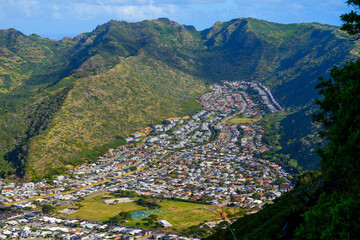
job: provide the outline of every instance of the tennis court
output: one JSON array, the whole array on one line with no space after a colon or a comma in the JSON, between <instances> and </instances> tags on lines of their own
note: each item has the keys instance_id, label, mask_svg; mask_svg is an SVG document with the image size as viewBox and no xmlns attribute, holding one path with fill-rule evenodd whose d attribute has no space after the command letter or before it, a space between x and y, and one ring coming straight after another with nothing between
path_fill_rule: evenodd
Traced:
<instances>
[{"instance_id":1,"label":"tennis court","mask_svg":"<svg viewBox=\"0 0 360 240\"><path fill-rule=\"evenodd\" d=\"M140 220L144 218L149 215L156 214L164 213L164 211L160 209L154 209L152 210L148 210L144 211L134 212L130 213L133 220Z\"/></svg>"}]
</instances>

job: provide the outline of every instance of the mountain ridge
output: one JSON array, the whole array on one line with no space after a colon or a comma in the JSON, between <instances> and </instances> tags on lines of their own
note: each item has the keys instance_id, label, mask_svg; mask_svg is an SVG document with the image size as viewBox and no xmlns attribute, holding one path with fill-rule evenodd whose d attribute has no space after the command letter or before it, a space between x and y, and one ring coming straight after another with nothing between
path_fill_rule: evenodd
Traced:
<instances>
[{"instance_id":1,"label":"mountain ridge","mask_svg":"<svg viewBox=\"0 0 360 240\"><path fill-rule=\"evenodd\" d=\"M22 170L15 172L21 176L31 177L46 175L53 167L57 168L69 163L78 163L94 158L112 144L120 144L119 137L124 137L138 127L156 123L168 117L194 111L185 107L184 102L194 102L197 97L207 89L207 84L225 79L259 81L269 86L283 105L299 110L309 105L316 94L315 90L311 91L316 82L316 78L326 72L335 64L341 65L354 57L351 52L356 48L337 27L318 24L279 24L248 18L241 18L222 23L218 22L211 28L198 32L194 27L181 25L168 19L147 20L136 23L112 21L96 27L92 32L80 34L73 38L64 38L59 41L42 38L36 35L27 36L15 30L0 30L0 124L1 138L0 158L5 167L12 166L15 170L20 163ZM86 118L102 127L92 138L90 132L80 126ZM106 111L107 120L103 120L96 106L102 106ZM123 98L123 106L111 105ZM147 90L143 92L135 89L140 84ZM139 114L140 118L133 124L134 115ZM75 129L84 129L84 133L76 133ZM121 92L123 87L128 91L120 94L114 88ZM15 173L4 169L5 175ZM125 110L125 106L130 106L131 110ZM64 101L52 102L58 98ZM117 112L105 106L112 106ZM87 136L87 140L83 141L82 136ZM104 147L95 151L96 146ZM305 92L303 99L298 97ZM145 109L152 107L151 112ZM302 143L297 139L297 145Z\"/></svg>"}]
</instances>

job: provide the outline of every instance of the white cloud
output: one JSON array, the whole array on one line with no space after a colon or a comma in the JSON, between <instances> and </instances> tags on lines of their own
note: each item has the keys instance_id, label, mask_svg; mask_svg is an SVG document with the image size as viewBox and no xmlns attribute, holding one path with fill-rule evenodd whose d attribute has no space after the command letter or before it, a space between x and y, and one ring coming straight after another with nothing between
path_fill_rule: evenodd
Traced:
<instances>
[{"instance_id":1,"label":"white cloud","mask_svg":"<svg viewBox=\"0 0 360 240\"><path fill-rule=\"evenodd\" d=\"M134 21L138 20L149 19L155 18L163 15L166 14L165 9L158 7L150 5L146 6L130 6L118 7L110 9L109 10L110 13L115 13L116 16L121 19L126 19Z\"/></svg>"},{"instance_id":2,"label":"white cloud","mask_svg":"<svg viewBox=\"0 0 360 240\"><path fill-rule=\"evenodd\" d=\"M40 9L39 2L36 0L9 0L8 2L10 6L8 7L13 8L14 8L25 14L26 17L31 17L40 13Z\"/></svg>"},{"instance_id":3,"label":"white cloud","mask_svg":"<svg viewBox=\"0 0 360 240\"><path fill-rule=\"evenodd\" d=\"M77 3L71 4L67 6L62 6L62 8L67 8L60 11L64 14L61 18L67 18L71 17L76 19L80 19L84 20L88 19L92 19L103 16L108 16L108 19L115 18L123 20L137 21L147 19L152 19L160 17L170 17L176 12L177 8L176 6L171 4L159 6L154 5L150 2L145 5L124 5L104 4L100 5L94 4L81 4ZM58 13L53 14L53 18L59 18L62 16ZM56 5L56 9L60 10L60 7Z\"/></svg>"},{"instance_id":4,"label":"white cloud","mask_svg":"<svg viewBox=\"0 0 360 240\"><path fill-rule=\"evenodd\" d=\"M288 10L297 11L303 11L306 7L303 5L299 3L293 2L295 3L292 3L289 5L290 9Z\"/></svg>"}]
</instances>

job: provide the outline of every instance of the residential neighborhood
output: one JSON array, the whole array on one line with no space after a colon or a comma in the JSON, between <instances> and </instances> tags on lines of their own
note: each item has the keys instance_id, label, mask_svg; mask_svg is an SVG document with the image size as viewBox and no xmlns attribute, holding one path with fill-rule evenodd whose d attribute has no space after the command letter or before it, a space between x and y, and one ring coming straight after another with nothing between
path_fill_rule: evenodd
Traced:
<instances>
[{"instance_id":1,"label":"residential neighborhood","mask_svg":"<svg viewBox=\"0 0 360 240\"><path fill-rule=\"evenodd\" d=\"M262 141L264 130L259 120L264 114L282 111L282 108L276 101L268 88L257 82L236 81L232 82L225 81L211 86L211 92L205 94L198 100L204 109L189 117L175 117L153 126L148 134L138 132L124 138L127 144L110 150L94 162L78 166L72 169L65 175L59 175L50 180L43 180L39 182L15 183L0 181L1 194L0 199L1 204L15 208L13 214L3 216L1 222L0 239L15 238L29 238L35 239L48 238L71 239L112 239L119 237L126 239L153 237L155 239L187 239L171 232L172 226L171 219L159 220L166 232L158 229L151 231L146 229L126 226L111 226L105 223L93 222L82 219L72 219L71 215L76 212L75 201L100 193L124 191L135 191L138 195L147 197L177 199L183 201L200 202L217 207L228 206L245 209L252 213L260 210L264 204L269 204L283 193L292 189L291 175L280 166L270 161L260 158L259 154L272 148ZM44 214L38 211L39 207L46 204L51 206L68 204L68 208L62 210L61 214L68 216L68 218ZM109 199L105 204L119 204L133 201L130 199ZM251 98L255 91L259 98Z\"/></svg>"}]
</instances>

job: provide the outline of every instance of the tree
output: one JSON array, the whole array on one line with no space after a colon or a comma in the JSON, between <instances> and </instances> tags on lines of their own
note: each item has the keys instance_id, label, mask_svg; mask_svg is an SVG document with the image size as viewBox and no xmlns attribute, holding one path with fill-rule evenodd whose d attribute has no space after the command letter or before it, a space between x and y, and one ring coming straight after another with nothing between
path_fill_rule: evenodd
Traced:
<instances>
[{"instance_id":1,"label":"tree","mask_svg":"<svg viewBox=\"0 0 360 240\"><path fill-rule=\"evenodd\" d=\"M255 192L252 196L252 198L256 199L260 199L261 197L261 195L257 192Z\"/></svg>"},{"instance_id":2,"label":"tree","mask_svg":"<svg viewBox=\"0 0 360 240\"><path fill-rule=\"evenodd\" d=\"M163 122L162 120L162 124L167 125L172 123L168 120L164 120Z\"/></svg>"},{"instance_id":3,"label":"tree","mask_svg":"<svg viewBox=\"0 0 360 240\"><path fill-rule=\"evenodd\" d=\"M284 184L282 183L286 183L286 179L284 178L277 178L275 182L274 183L274 184L279 185Z\"/></svg>"},{"instance_id":4,"label":"tree","mask_svg":"<svg viewBox=\"0 0 360 240\"><path fill-rule=\"evenodd\" d=\"M52 212L55 208L51 205L47 204L44 204L42 207L42 211L44 214L48 214Z\"/></svg>"},{"instance_id":5,"label":"tree","mask_svg":"<svg viewBox=\"0 0 360 240\"><path fill-rule=\"evenodd\" d=\"M348 0L346 3L354 8L354 10L353 10L349 13L341 15L341 20L343 21L343 25L341 29L348 32L350 35L355 36L358 40L360 37L360 14L359 16L360 10L360 0Z\"/></svg>"},{"instance_id":6,"label":"tree","mask_svg":"<svg viewBox=\"0 0 360 240\"><path fill-rule=\"evenodd\" d=\"M158 218L156 214L152 214L148 216L148 218L154 221L157 221Z\"/></svg>"},{"instance_id":7,"label":"tree","mask_svg":"<svg viewBox=\"0 0 360 240\"><path fill-rule=\"evenodd\" d=\"M349 183L355 179L358 184L360 165L359 157L360 151L360 114L360 59L356 62L347 64L342 68L334 67L331 72L331 77L328 81L320 77L320 83L315 87L321 90L318 93L324 97L320 100L315 100L320 109L313 115L313 120L318 123L322 128L319 135L329 142L325 148L318 150L321 160L320 164L326 180L331 181L343 182Z\"/></svg>"},{"instance_id":8,"label":"tree","mask_svg":"<svg viewBox=\"0 0 360 240\"><path fill-rule=\"evenodd\" d=\"M157 209L162 207L158 204L154 202L147 201L147 200L143 198L139 198L136 202L136 204L137 204L144 207L151 209Z\"/></svg>"},{"instance_id":9,"label":"tree","mask_svg":"<svg viewBox=\"0 0 360 240\"><path fill-rule=\"evenodd\" d=\"M124 219L128 219L127 220L131 219L131 216L130 212L120 212L118 215Z\"/></svg>"},{"instance_id":10,"label":"tree","mask_svg":"<svg viewBox=\"0 0 360 240\"><path fill-rule=\"evenodd\" d=\"M109 219L109 223L114 224L120 224L126 220L130 220L131 219L131 215L130 212L120 212L119 214L114 216Z\"/></svg>"}]
</instances>

